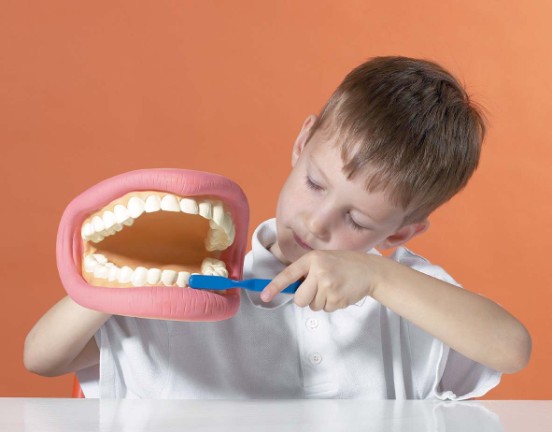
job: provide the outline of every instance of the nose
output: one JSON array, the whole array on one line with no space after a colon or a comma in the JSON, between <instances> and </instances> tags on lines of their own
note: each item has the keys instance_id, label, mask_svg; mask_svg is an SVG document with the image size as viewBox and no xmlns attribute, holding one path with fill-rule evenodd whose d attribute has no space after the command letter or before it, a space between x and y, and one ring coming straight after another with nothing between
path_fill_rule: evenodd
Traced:
<instances>
[{"instance_id":1,"label":"nose","mask_svg":"<svg viewBox=\"0 0 552 432\"><path fill-rule=\"evenodd\" d=\"M333 217L331 208L321 206L313 209L307 217L306 224L307 228L312 235L319 239L324 241L328 241L330 236Z\"/></svg>"}]
</instances>

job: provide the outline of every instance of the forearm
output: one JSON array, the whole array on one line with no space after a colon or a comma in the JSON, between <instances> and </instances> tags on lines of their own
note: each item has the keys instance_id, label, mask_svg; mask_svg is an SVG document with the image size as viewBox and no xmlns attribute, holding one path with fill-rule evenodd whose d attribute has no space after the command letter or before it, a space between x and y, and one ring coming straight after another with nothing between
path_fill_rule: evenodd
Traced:
<instances>
[{"instance_id":1,"label":"forearm","mask_svg":"<svg viewBox=\"0 0 552 432\"><path fill-rule=\"evenodd\" d=\"M26 337L24 351L24 364L27 369L38 374L48 376L56 376L90 366L98 361L98 351L93 340L93 336L100 327L109 319L110 315L81 307L68 297L65 297L48 311L35 325Z\"/></svg>"},{"instance_id":2,"label":"forearm","mask_svg":"<svg viewBox=\"0 0 552 432\"><path fill-rule=\"evenodd\" d=\"M524 367L529 359L531 348L531 339L525 327L515 318L497 304L486 298L424 274L386 258L381 258L381 276L372 293L373 298L395 312L467 357L494 369L507 373L512 373Z\"/></svg>"}]
</instances>

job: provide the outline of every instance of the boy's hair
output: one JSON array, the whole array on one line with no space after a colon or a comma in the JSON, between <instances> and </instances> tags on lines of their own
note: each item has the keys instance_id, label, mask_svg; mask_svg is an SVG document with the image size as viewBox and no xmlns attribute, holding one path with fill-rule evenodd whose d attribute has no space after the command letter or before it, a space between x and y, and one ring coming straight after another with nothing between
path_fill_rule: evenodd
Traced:
<instances>
[{"instance_id":1,"label":"boy's hair","mask_svg":"<svg viewBox=\"0 0 552 432\"><path fill-rule=\"evenodd\" d=\"M376 57L362 64L349 73L327 102L310 131L309 140L319 128L337 139L344 164L343 170L349 180L363 172L366 177L366 189L370 191L385 191L393 203L408 211L402 225L423 220L434 210L453 196L465 186L478 165L481 145L486 130L483 116L473 103L464 89L453 76L437 64L430 61L403 57Z\"/></svg>"}]
</instances>

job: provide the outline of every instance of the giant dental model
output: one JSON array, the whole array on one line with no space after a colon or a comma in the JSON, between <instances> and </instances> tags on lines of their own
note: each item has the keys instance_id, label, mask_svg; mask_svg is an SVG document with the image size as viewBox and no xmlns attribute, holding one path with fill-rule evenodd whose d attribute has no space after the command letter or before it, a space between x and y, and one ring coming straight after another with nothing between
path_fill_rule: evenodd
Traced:
<instances>
[{"instance_id":1,"label":"giant dental model","mask_svg":"<svg viewBox=\"0 0 552 432\"><path fill-rule=\"evenodd\" d=\"M73 300L85 307L115 314L164 319L190 321L214 321L230 318L238 311L240 294L237 289L214 293L189 288L186 284L191 273L227 276L234 279L240 279L247 240L248 206L246 198L239 186L225 177L203 172L175 169L152 169L133 171L105 180L84 192L72 201L66 209L60 223L57 242L57 264L63 285Z\"/></svg>"}]
</instances>

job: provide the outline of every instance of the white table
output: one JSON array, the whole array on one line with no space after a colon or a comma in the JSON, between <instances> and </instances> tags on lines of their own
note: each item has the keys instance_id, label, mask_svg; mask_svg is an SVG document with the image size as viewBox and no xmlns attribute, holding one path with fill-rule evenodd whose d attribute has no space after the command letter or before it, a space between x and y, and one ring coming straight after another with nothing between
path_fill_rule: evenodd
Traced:
<instances>
[{"instance_id":1,"label":"white table","mask_svg":"<svg viewBox=\"0 0 552 432\"><path fill-rule=\"evenodd\" d=\"M158 432L177 431L221 431L228 432L241 431L279 432L290 431L320 432L331 431L347 432L356 431L414 431L492 432L497 431L552 432L552 401L479 401L457 402L417 401L306 400L245 400L241 401L145 400L53 399L27 398L0 398L0 432L36 431L47 432L129 431L133 432L152 431Z\"/></svg>"}]
</instances>

